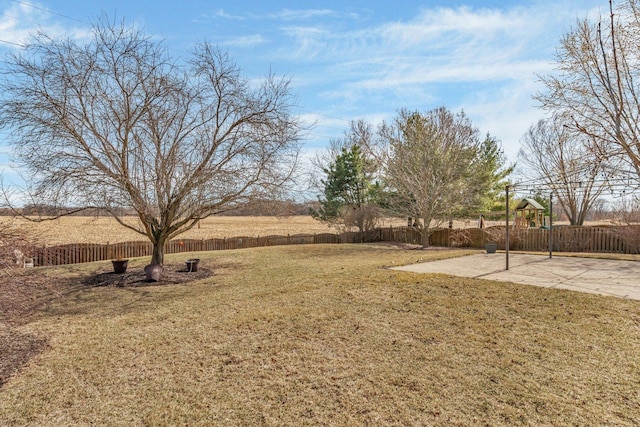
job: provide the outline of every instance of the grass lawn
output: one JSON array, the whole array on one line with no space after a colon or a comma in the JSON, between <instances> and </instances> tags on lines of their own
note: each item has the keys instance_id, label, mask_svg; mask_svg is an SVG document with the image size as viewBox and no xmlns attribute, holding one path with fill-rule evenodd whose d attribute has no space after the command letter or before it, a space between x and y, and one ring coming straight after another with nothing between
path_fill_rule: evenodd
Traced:
<instances>
[{"instance_id":1,"label":"grass lawn","mask_svg":"<svg viewBox=\"0 0 640 427\"><path fill-rule=\"evenodd\" d=\"M77 286L80 276L110 269L108 262L34 271L71 284L73 290L62 294L20 325L12 326L14 336L34 336L46 343L42 351L0 388L0 425L192 425L581 425L637 425L640 421L640 302L558 290L472 279L392 271L383 267L457 255L467 252L401 250L379 245L307 245L197 254L203 266L214 269L216 275L190 284L130 288ZM136 260L132 268L140 268L146 260ZM170 262L190 256L168 256Z\"/></svg>"}]
</instances>

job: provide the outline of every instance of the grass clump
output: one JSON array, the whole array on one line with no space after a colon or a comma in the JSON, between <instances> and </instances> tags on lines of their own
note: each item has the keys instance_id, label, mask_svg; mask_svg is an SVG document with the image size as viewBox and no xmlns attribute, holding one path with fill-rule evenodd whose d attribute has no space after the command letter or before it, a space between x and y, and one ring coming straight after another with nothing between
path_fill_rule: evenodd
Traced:
<instances>
[{"instance_id":1,"label":"grass clump","mask_svg":"<svg viewBox=\"0 0 640 427\"><path fill-rule=\"evenodd\" d=\"M0 389L0 425L366 425L634 425L640 418L640 304L636 301L490 281L394 271L384 267L467 253L462 251L409 251L374 245L315 245L267 248L200 254L201 263L217 272L214 276L191 284L136 288L105 287L74 290L45 308L16 331L47 338L47 348Z\"/></svg>"}]
</instances>

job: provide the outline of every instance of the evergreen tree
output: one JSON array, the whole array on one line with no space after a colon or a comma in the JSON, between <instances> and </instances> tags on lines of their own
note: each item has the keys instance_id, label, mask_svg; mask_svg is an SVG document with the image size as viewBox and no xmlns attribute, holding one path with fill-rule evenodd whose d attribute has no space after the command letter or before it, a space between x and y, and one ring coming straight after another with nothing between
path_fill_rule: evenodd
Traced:
<instances>
[{"instance_id":1,"label":"evergreen tree","mask_svg":"<svg viewBox=\"0 0 640 427\"><path fill-rule=\"evenodd\" d=\"M362 151L360 146L354 144L349 148L344 147L328 167L323 169L326 176L321 182L324 187L323 194L319 198L320 206L318 210L312 209L310 213L316 219L347 227L357 227L360 232L373 228L377 224L378 212L376 201L380 188L373 178L374 164Z\"/></svg>"},{"instance_id":2,"label":"evergreen tree","mask_svg":"<svg viewBox=\"0 0 640 427\"><path fill-rule=\"evenodd\" d=\"M514 171L515 163L505 167L506 158L498 140L489 134L487 134L479 149L479 161L481 166L478 171L483 177L485 188L481 190L482 194L481 198L482 208L483 212L497 212L504 213L506 206L506 199L505 188L508 183L507 177Z\"/></svg>"}]
</instances>

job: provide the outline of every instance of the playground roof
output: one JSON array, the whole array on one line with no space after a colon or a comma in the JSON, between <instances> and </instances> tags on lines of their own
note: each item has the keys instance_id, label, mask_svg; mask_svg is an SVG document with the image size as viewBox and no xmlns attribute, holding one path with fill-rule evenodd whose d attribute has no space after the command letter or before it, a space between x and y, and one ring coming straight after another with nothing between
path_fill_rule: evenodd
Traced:
<instances>
[{"instance_id":1,"label":"playground roof","mask_svg":"<svg viewBox=\"0 0 640 427\"><path fill-rule=\"evenodd\" d=\"M525 198L520 201L516 207L516 210L531 209L544 210L545 208L539 203L535 200L533 199Z\"/></svg>"}]
</instances>

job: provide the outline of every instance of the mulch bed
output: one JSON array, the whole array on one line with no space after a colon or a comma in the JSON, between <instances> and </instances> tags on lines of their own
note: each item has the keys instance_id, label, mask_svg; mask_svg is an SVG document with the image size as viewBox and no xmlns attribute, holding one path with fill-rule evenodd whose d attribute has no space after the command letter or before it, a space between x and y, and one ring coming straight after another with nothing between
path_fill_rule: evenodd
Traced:
<instances>
[{"instance_id":1,"label":"mulch bed","mask_svg":"<svg viewBox=\"0 0 640 427\"><path fill-rule=\"evenodd\" d=\"M48 346L45 338L19 332L15 326L28 322L29 318L42 307L57 299L76 291L90 287L106 286L121 287L160 286L183 284L199 280L214 275L214 270L199 265L198 271L189 272L184 264L166 264L161 282L148 282L143 268L129 268L125 274L117 274L110 272L92 274L78 281L71 283L65 280L55 281L47 280L33 274L31 270L19 269L7 270L0 274L0 387L34 357L42 352Z\"/></svg>"},{"instance_id":2,"label":"mulch bed","mask_svg":"<svg viewBox=\"0 0 640 427\"><path fill-rule=\"evenodd\" d=\"M107 286L118 287L130 287L153 286L171 285L182 284L206 278L213 275L214 271L208 268L200 266L197 271L189 272L184 264L166 264L160 282L147 281L145 273L143 268L130 268L123 274L118 274L111 272L99 273L85 278L82 282L83 285L91 287Z\"/></svg>"}]
</instances>

